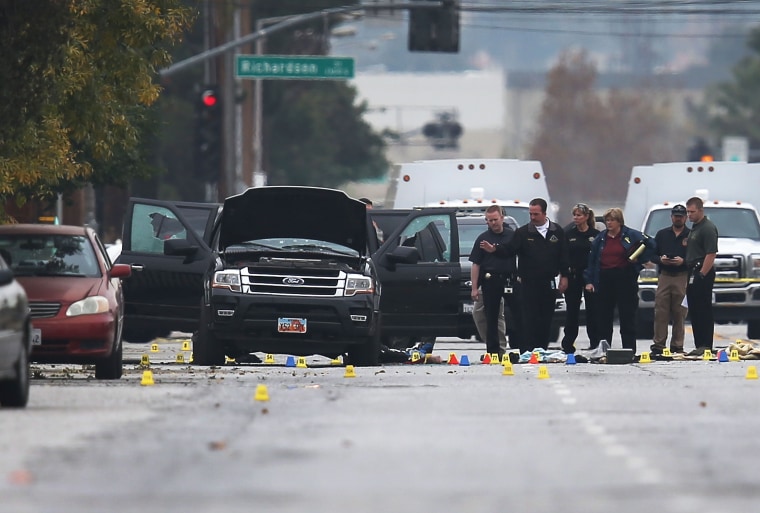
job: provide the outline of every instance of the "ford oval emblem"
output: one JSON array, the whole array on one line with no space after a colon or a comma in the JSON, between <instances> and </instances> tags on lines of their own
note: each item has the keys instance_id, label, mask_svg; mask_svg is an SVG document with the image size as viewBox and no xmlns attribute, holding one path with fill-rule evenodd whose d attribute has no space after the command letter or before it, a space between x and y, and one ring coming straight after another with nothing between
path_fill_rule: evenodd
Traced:
<instances>
[{"instance_id":1,"label":"ford oval emblem","mask_svg":"<svg viewBox=\"0 0 760 513\"><path fill-rule=\"evenodd\" d=\"M282 281L283 284L296 286L297 285L302 285L305 283L303 278L291 276L289 277L285 277Z\"/></svg>"}]
</instances>

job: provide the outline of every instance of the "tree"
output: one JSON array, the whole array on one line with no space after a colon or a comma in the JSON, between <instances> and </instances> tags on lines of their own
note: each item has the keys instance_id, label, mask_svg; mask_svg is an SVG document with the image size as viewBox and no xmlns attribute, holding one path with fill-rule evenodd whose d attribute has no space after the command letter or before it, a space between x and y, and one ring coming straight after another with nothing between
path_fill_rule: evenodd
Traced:
<instances>
[{"instance_id":1,"label":"tree","mask_svg":"<svg viewBox=\"0 0 760 513\"><path fill-rule=\"evenodd\" d=\"M584 52L566 52L548 74L545 98L539 119L538 131L529 151L530 157L541 161L548 180L552 200L559 202L564 217L568 206L580 201L602 203L622 202L625 197L628 177L633 165L669 160L673 154L668 142L670 132L669 113L666 107L657 103L647 92L633 92L613 90L604 96L595 90L597 75L595 67Z\"/></svg>"},{"instance_id":2,"label":"tree","mask_svg":"<svg viewBox=\"0 0 760 513\"><path fill-rule=\"evenodd\" d=\"M741 60L733 69L733 80L729 82L723 82L709 89L705 102L709 120L708 126L718 139L724 136L744 136L749 139L750 147L758 147L760 143L760 97L756 94L760 84L760 29L754 29L749 34L747 45L752 53Z\"/></svg>"},{"instance_id":3,"label":"tree","mask_svg":"<svg viewBox=\"0 0 760 513\"><path fill-rule=\"evenodd\" d=\"M335 187L348 181L379 177L386 173L389 164L384 155L385 141L362 119L367 105L357 103L356 89L343 81L272 81L264 81L264 160L264 167L267 171L269 184L311 185ZM327 25L321 20L276 34L266 41L267 54L304 55L323 55L329 52L329 28L341 20L331 19ZM356 0L322 0L311 2L305 8L303 2L275 0L261 0L258 5L257 14L261 18L296 14L358 3Z\"/></svg>"},{"instance_id":4,"label":"tree","mask_svg":"<svg viewBox=\"0 0 760 513\"><path fill-rule=\"evenodd\" d=\"M140 141L153 124L149 109L159 96L160 86L153 81L157 70L169 63L168 47L177 42L191 23L194 11L182 6L181 0L71 0L64 2L45 2L45 15L41 17L39 1L7 0L0 8L0 30L4 48L0 55L0 119L4 120L0 130L0 197L6 201L13 197L20 205L31 199L48 198L86 183L126 183L130 176L150 173Z\"/></svg>"}]
</instances>

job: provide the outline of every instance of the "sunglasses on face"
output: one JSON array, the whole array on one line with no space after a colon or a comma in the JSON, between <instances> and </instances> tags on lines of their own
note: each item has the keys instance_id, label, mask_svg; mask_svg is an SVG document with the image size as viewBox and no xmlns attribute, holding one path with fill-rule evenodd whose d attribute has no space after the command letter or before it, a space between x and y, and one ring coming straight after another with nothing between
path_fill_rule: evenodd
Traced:
<instances>
[{"instance_id":1,"label":"sunglasses on face","mask_svg":"<svg viewBox=\"0 0 760 513\"><path fill-rule=\"evenodd\" d=\"M587 205L583 203L578 203L573 207L573 211L579 210L582 214L588 214L590 210L588 206L589 205Z\"/></svg>"}]
</instances>

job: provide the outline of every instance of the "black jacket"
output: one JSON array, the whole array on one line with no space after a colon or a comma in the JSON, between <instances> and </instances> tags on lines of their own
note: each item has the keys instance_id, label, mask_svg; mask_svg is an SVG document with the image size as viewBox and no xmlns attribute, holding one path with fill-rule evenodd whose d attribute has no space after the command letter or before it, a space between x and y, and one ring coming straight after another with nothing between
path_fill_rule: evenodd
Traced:
<instances>
[{"instance_id":1,"label":"black jacket","mask_svg":"<svg viewBox=\"0 0 760 513\"><path fill-rule=\"evenodd\" d=\"M569 276L569 261L567 240L563 229L556 223L550 222L546 237L542 236L534 225L529 223L519 228L508 245L496 247L496 253L507 255L516 255L518 259L518 277L529 279L553 279L558 274Z\"/></svg>"}]
</instances>

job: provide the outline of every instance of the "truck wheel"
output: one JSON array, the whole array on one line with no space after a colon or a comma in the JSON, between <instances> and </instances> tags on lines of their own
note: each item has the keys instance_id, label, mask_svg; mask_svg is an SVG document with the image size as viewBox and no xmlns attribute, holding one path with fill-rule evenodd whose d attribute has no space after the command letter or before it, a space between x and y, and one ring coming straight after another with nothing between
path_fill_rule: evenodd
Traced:
<instances>
[{"instance_id":1,"label":"truck wheel","mask_svg":"<svg viewBox=\"0 0 760 513\"><path fill-rule=\"evenodd\" d=\"M751 339L760 339L760 321L756 320L749 320L747 328L747 337Z\"/></svg>"},{"instance_id":2,"label":"truck wheel","mask_svg":"<svg viewBox=\"0 0 760 513\"><path fill-rule=\"evenodd\" d=\"M201 317L198 330L193 336L193 365L206 366L222 366L225 362L225 355L224 348L214 336L209 327L208 316L208 308L201 307Z\"/></svg>"}]
</instances>

